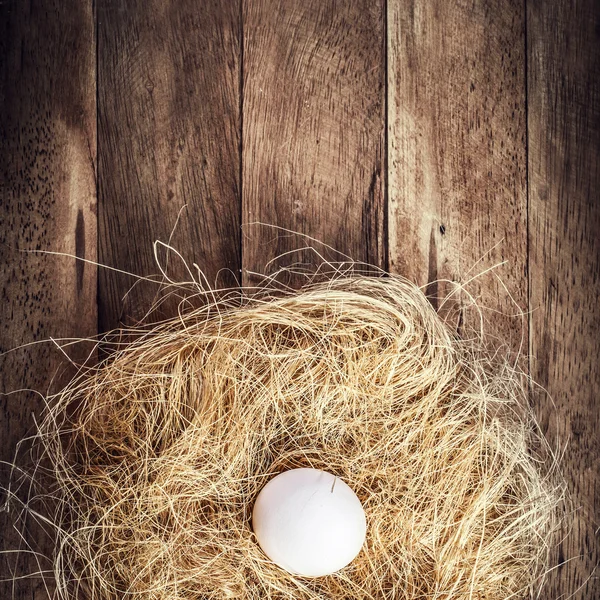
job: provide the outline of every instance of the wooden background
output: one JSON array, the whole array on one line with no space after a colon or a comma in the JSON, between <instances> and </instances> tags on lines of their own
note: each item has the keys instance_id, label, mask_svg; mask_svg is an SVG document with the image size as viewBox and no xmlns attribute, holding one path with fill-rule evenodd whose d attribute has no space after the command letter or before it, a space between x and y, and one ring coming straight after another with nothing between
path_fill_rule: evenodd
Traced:
<instances>
[{"instance_id":1,"label":"wooden background","mask_svg":"<svg viewBox=\"0 0 600 600\"><path fill-rule=\"evenodd\" d=\"M95 262L148 277L158 273L151 243L170 240L189 264L197 263L212 285L252 284L270 259L303 245L303 240L254 223L268 223L312 236L357 259L406 276L425 286L434 304L455 288L453 282L469 282L467 289L482 306L486 331L502 339L552 397L532 393L532 403L546 433L565 450L564 468L575 506L574 524L554 553L555 565L541 596L542 600L599 598L600 456L600 310L600 4L595 0L242 0L238 2L178 0L1 0L0 9L0 352L38 340L89 336L140 319L155 298L156 286L116 271L95 267ZM0 356L0 460L9 461L43 402L34 392L9 393L24 388L46 392L65 378L63 353L47 342ZM0 584L0 598L48 598L40 578ZM467 293L457 293L450 304L459 330L475 317ZM17 574L49 566L31 556L17 564ZM0 558L0 577L13 577L14 554ZM168 270L174 278L185 277L181 262L171 255ZM82 344L64 350L78 361L91 349ZM9 545L16 542L5 513L2 532ZM89 262L29 251L44 250L77 256ZM289 259L311 261L311 253L298 252ZM169 315L177 305L166 302L160 315Z\"/></svg>"}]
</instances>

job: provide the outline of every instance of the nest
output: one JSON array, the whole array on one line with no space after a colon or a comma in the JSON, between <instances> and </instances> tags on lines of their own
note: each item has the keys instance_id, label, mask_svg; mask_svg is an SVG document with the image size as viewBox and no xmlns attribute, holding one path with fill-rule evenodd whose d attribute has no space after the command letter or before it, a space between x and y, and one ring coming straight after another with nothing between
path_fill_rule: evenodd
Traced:
<instances>
[{"instance_id":1,"label":"nest","mask_svg":"<svg viewBox=\"0 0 600 600\"><path fill-rule=\"evenodd\" d=\"M51 469L58 538L54 569L61 598L170 600L245 599L524 599L538 590L547 565L550 537L556 526L557 486L552 483L551 455L527 408L527 384L520 372L483 352L480 342L461 340L447 327L418 288L402 278L341 278L285 294L259 293L236 307L215 302L147 331L93 369L85 370L53 400L38 433ZM262 553L250 527L253 503L260 489L277 474L296 467L311 467L331 472L346 482L359 496L367 515L367 539L359 556L343 570L322 578L302 578L281 570Z\"/></svg>"}]
</instances>

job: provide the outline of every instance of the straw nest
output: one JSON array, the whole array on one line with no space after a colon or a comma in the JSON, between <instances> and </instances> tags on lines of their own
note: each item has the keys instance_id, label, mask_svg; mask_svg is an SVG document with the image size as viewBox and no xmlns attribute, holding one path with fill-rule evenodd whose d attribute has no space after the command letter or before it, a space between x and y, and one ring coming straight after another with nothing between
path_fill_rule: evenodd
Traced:
<instances>
[{"instance_id":1,"label":"straw nest","mask_svg":"<svg viewBox=\"0 0 600 600\"><path fill-rule=\"evenodd\" d=\"M234 308L216 302L144 333L94 369L83 372L53 400L38 433L55 482L47 491L55 499L58 536L55 569L61 598L172 600L239 599L501 599L529 597L539 586L545 567L558 501L547 445L537 434L526 405L526 386L521 375L504 362L487 358L477 343L462 341L443 323L420 290L402 278L342 278L276 297L264 291ZM367 540L359 556L341 572L318 578L296 577L271 564L258 546L251 529L251 511L258 492L276 474L295 467L318 467L339 476L358 494L367 514Z\"/></svg>"}]
</instances>

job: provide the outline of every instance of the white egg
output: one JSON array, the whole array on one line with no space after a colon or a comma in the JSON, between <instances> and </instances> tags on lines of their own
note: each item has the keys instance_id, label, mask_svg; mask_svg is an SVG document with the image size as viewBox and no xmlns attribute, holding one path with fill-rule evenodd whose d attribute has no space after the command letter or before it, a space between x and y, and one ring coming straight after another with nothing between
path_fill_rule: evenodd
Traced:
<instances>
[{"instance_id":1,"label":"white egg","mask_svg":"<svg viewBox=\"0 0 600 600\"><path fill-rule=\"evenodd\" d=\"M259 544L267 556L275 563L290 573L310 577L324 576L336 572L350 563L360 552L366 536L366 519L364 510L359 499L349 486L337 477L324 471L308 468L302 468L283 472L267 483L257 497L252 514L252 526Z\"/></svg>"}]
</instances>

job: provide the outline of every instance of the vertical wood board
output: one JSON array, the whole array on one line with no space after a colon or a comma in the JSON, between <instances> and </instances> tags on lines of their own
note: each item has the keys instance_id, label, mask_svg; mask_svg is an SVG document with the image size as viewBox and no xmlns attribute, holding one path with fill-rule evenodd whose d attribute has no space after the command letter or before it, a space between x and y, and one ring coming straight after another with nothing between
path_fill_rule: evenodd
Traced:
<instances>
[{"instance_id":1,"label":"vertical wood board","mask_svg":"<svg viewBox=\"0 0 600 600\"><path fill-rule=\"evenodd\" d=\"M272 0L244 0L243 176L243 253L244 283L251 284L258 280L248 272L263 272L268 262L284 252L290 252L308 244L325 253L326 260L341 261L345 258L310 240L251 223L259 222L284 228L323 241L354 259L382 267L385 263L384 181L385 141L385 61L383 0L335 3L331 1L279 2ZM301 262L308 270L321 259L312 252L296 252L278 261L280 265ZM304 280L291 277L290 284L299 286Z\"/></svg>"},{"instance_id":2,"label":"vertical wood board","mask_svg":"<svg viewBox=\"0 0 600 600\"><path fill-rule=\"evenodd\" d=\"M553 563L561 565L550 574L545 600L561 598L588 599L600 597L598 570L600 547L598 536L600 521L600 409L598 393L600 386L600 313L598 301L600 290L600 5L593 0L546 2L531 0L528 4L528 117L529 143L531 372L534 379L548 390L549 395L536 395L536 411L546 432L564 451L563 466L572 499L573 516L563 526L564 539L553 555Z\"/></svg>"},{"instance_id":3,"label":"vertical wood board","mask_svg":"<svg viewBox=\"0 0 600 600\"><path fill-rule=\"evenodd\" d=\"M201 279L192 263L197 263L211 287L233 286L240 269L240 192L239 188L240 134L239 96L240 90L240 11L237 3L154 0L149 3L138 0L98 0L99 163L99 234L101 263L137 275L154 277L163 284ZM101 268L99 304L101 331L141 319L158 297L159 285L137 282L134 277ZM155 312L153 320L175 315L179 300L177 295ZM157 256L168 277L162 277L152 249L156 240L170 244L183 258L159 246Z\"/></svg>"},{"instance_id":4,"label":"vertical wood board","mask_svg":"<svg viewBox=\"0 0 600 600\"><path fill-rule=\"evenodd\" d=\"M13 461L17 442L34 430L33 413L38 414L44 403L34 389L43 394L56 390L70 375L64 356L49 339L94 337L97 323L96 266L64 256L46 255L34 251L56 252L96 261L96 135L94 23L91 4L71 1L22 2L10 0L0 3L0 286L2 295L0 305L0 461ZM0 598L49 598L40 578L9 580L48 566L48 561L37 561L29 553L0 555ZM16 499L5 506L5 495L0 492L0 506L9 508L0 521L0 545L9 550L24 546L12 526L20 527L20 506ZM49 540L38 523L28 520L28 539L36 551L50 553ZM68 347L66 353L75 361L83 361L92 347L81 344ZM0 467L1 486L8 484L9 470L5 462ZM27 459L22 451L19 464Z\"/></svg>"},{"instance_id":5,"label":"vertical wood board","mask_svg":"<svg viewBox=\"0 0 600 600\"><path fill-rule=\"evenodd\" d=\"M526 319L513 316L526 309L527 297L526 260L527 231L526 182L525 38L523 3L518 1L449 3L439 0L388 1L388 143L390 271L403 275L423 286L434 304L457 329L480 328L480 313L469 308L475 300L482 310L484 332L507 344L507 353L526 351ZM464 284L466 293L456 292L446 303L443 299L457 289L456 282ZM506 265L484 274L487 269L505 261Z\"/></svg>"}]
</instances>

